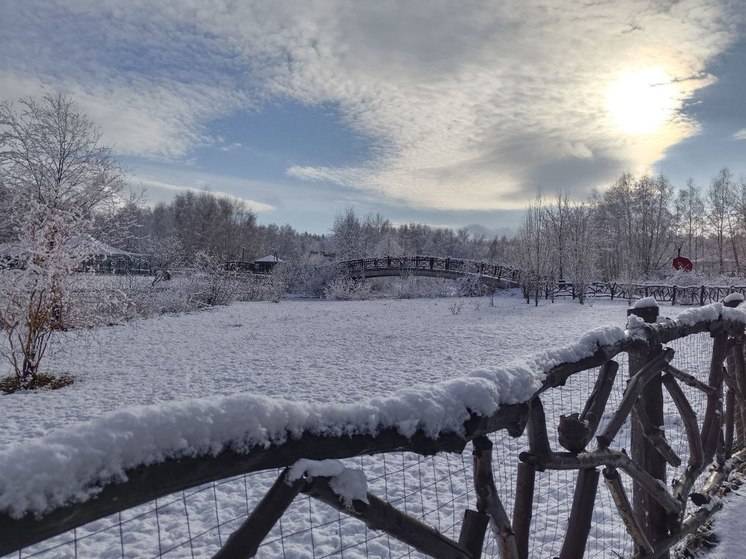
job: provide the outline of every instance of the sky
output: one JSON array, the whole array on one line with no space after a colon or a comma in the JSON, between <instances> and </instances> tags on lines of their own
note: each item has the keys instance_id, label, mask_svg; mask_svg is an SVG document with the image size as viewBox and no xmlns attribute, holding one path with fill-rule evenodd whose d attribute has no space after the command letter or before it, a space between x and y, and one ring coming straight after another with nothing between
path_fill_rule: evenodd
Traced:
<instances>
[{"instance_id":1,"label":"sky","mask_svg":"<svg viewBox=\"0 0 746 559\"><path fill-rule=\"evenodd\" d=\"M562 191L579 200L610 185L623 173L663 173L680 186L690 177L703 187L726 165L739 177L746 173L746 0L429 0L354 2L343 0L267 1L203 0L0 0L0 101L63 91L97 124L122 165L132 190L144 190L148 204L168 200L179 192L205 190L245 201L263 223L291 224L299 230L327 233L336 215L350 206L360 214L379 212L395 223L416 222L455 227L477 224L495 233L516 228L528 201Z\"/></svg>"}]
</instances>

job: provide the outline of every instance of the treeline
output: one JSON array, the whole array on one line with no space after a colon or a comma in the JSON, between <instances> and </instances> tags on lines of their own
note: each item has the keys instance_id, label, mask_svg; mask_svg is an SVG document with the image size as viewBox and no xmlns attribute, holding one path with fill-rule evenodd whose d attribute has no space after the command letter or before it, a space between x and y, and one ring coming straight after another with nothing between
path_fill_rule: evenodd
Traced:
<instances>
[{"instance_id":1,"label":"treeline","mask_svg":"<svg viewBox=\"0 0 746 559\"><path fill-rule=\"evenodd\" d=\"M337 260L346 260L364 257L410 255L431 255L483 260L500 260L506 258L515 243L506 237L494 238L472 233L468 228L453 229L449 228L438 228L416 223L395 225L379 214L360 217L351 209L347 209L335 219L332 229L332 240Z\"/></svg>"},{"instance_id":2,"label":"treeline","mask_svg":"<svg viewBox=\"0 0 746 559\"><path fill-rule=\"evenodd\" d=\"M172 201L149 207L137 199L121 203L97 217L97 238L119 249L152 256L156 267L191 266L199 254L209 254L224 261L233 260L249 261L270 254L290 262L316 264L326 261L385 255L427 254L500 261L506 257L503 251L514 242L506 238L490 239L482 235L474 235L467 229L436 228L420 224L395 225L379 214L360 217L350 208L336 218L327 235L299 232L288 225L262 225L257 223L255 214L239 201L215 195L209 192L197 193L188 191L178 194Z\"/></svg>"},{"instance_id":3,"label":"treeline","mask_svg":"<svg viewBox=\"0 0 746 559\"><path fill-rule=\"evenodd\" d=\"M137 200L131 200L98 217L97 237L118 249L152 256L156 267L191 266L199 254L208 254L222 260L251 260L270 254L276 254L286 260L296 260L308 255L325 253L330 242L325 236L298 232L289 226L259 225L255 216L242 202L206 192L198 193L188 191L179 194L171 201L150 207Z\"/></svg>"},{"instance_id":4,"label":"treeline","mask_svg":"<svg viewBox=\"0 0 746 559\"><path fill-rule=\"evenodd\" d=\"M663 176L634 176L627 173L605 191L594 194L586 201L571 201L562 194L551 200L539 198L530 205L518 234L519 249L515 253L515 264L534 277L548 277L580 284L592 280L636 280L653 279L672 272L672 261L679 253L693 261L695 271L710 275L741 275L746 247L746 180L736 181L729 169L722 169L706 189L699 188L690 180L685 187L677 189Z\"/></svg>"}]
</instances>

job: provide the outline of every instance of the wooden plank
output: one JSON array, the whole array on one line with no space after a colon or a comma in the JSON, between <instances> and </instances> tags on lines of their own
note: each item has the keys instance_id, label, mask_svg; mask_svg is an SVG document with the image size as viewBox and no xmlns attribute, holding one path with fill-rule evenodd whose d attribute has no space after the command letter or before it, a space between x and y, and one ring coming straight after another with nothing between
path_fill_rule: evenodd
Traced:
<instances>
[{"instance_id":1,"label":"wooden plank","mask_svg":"<svg viewBox=\"0 0 746 559\"><path fill-rule=\"evenodd\" d=\"M311 480L302 491L341 512L362 521L372 530L379 530L416 549L421 552L436 558L449 559L471 559L471 555L463 546L441 534L435 529L400 511L388 503L369 493L367 495L368 503L358 500L353 500L350 506L344 505L330 487L328 478L318 477Z\"/></svg>"},{"instance_id":2,"label":"wooden plank","mask_svg":"<svg viewBox=\"0 0 746 559\"><path fill-rule=\"evenodd\" d=\"M531 464L522 462L518 464L516 480L516 487L513 517L513 531L515 535L519 559L528 559L528 545L533 508L533 500L535 485L536 467Z\"/></svg>"},{"instance_id":3,"label":"wooden plank","mask_svg":"<svg viewBox=\"0 0 746 559\"><path fill-rule=\"evenodd\" d=\"M238 529L233 532L220 550L214 555L212 559L241 559L254 557L260 545L300 491L305 482L302 478L293 482L288 481L289 469L285 469L249 516Z\"/></svg>"},{"instance_id":4,"label":"wooden plank","mask_svg":"<svg viewBox=\"0 0 746 559\"><path fill-rule=\"evenodd\" d=\"M599 470L595 469L583 469L579 471L574 494L572 507L565 536L560 554L560 559L574 559L583 557L590 529L599 478Z\"/></svg>"}]
</instances>

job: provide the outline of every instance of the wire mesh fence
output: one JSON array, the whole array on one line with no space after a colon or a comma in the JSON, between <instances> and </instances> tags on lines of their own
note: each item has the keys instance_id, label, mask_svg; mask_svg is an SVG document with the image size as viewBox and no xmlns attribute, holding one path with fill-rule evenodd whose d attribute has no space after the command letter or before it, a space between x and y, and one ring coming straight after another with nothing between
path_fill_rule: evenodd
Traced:
<instances>
[{"instance_id":1,"label":"wire mesh fence","mask_svg":"<svg viewBox=\"0 0 746 559\"><path fill-rule=\"evenodd\" d=\"M116 557L129 558L186 557L194 559L213 556L260 501L281 472L273 469L233 477L187 490L113 515L5 557L10 558L57 558ZM458 540L464 510L476 508L470 444L462 454L441 453L428 457L405 451L344 459L346 466L361 469L367 478L368 491L454 540ZM299 495L262 543L256 556L292 558L421 557L421 553L384 533L368 529L365 524L305 495ZM537 473L528 557L549 558L559 555L572 505L578 471L545 470ZM585 557L614 558L631 556L634 547L607 489L602 483L598 490ZM557 428L560 416L583 410L599 371L591 369L572 375L565 385L542 393L550 443L554 449L559 447ZM503 430L489 435L494 444L493 471L498 493L509 514L514 507L519 454L528 448L526 434L513 439ZM712 340L707 332L675 340L668 345L676 350L672 364L706 383L712 352ZM664 401L665 434L671 446L683 462L678 468L668 467L667 482L683 474L689 451L682 421L671 400ZM629 375L628 356L622 352L614 358L620 365L600 428L610 419L622 400ZM707 404L703 393L693 388L681 386L700 420ZM612 448L629 450L631 429L629 417L615 438ZM483 557L497 557L499 545L490 531L483 547ZM624 477L627 493L632 494L632 483Z\"/></svg>"}]
</instances>

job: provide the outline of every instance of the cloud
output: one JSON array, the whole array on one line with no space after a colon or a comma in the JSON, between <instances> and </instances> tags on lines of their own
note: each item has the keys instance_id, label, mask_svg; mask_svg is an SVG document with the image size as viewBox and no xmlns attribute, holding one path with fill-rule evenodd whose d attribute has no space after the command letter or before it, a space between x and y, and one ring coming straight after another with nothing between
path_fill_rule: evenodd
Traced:
<instances>
[{"instance_id":1,"label":"cloud","mask_svg":"<svg viewBox=\"0 0 746 559\"><path fill-rule=\"evenodd\" d=\"M146 196L154 194L158 197L158 191L179 192L177 193L191 192L199 194L204 193L209 193L216 196L244 204L249 209L256 213L263 213L272 211L275 209L272 205L250 199L233 193L217 190L213 190L202 181L198 180L198 185L176 184L144 176L134 175L128 175L127 180L131 188L144 188ZM237 186L239 191L247 186L246 182L236 178L233 187ZM210 182L215 182L215 178Z\"/></svg>"},{"instance_id":2,"label":"cloud","mask_svg":"<svg viewBox=\"0 0 746 559\"><path fill-rule=\"evenodd\" d=\"M520 208L539 189L563 188L582 196L592 187L607 184L622 171L645 172L664 156L668 148L697 133L700 125L685 114L686 102L716 79L707 73L709 63L735 40L741 20L738 1L708 0L593 2L528 0L522 3L472 0L465 5L445 1L351 3L342 1L256 2L190 1L128 4L126 11L118 1L66 1L63 22L94 18L109 45L127 60L127 81L110 69L102 86L81 86L83 102L114 128L110 132L124 152L179 157L204 140L203 125L219 115L269 99L291 99L308 105L335 104L349 127L372 140L371 158L361 166L288 166L287 175L295 179L337 183L413 207L448 209ZM80 48L71 52L95 70L110 58L81 52ZM77 66L73 83L98 83ZM660 118L653 131L644 118ZM147 63L137 68L143 52Z\"/></svg>"},{"instance_id":3,"label":"cloud","mask_svg":"<svg viewBox=\"0 0 746 559\"><path fill-rule=\"evenodd\" d=\"M736 140L741 140L746 141L746 128L745 128L738 131L733 134L733 138Z\"/></svg>"}]
</instances>

